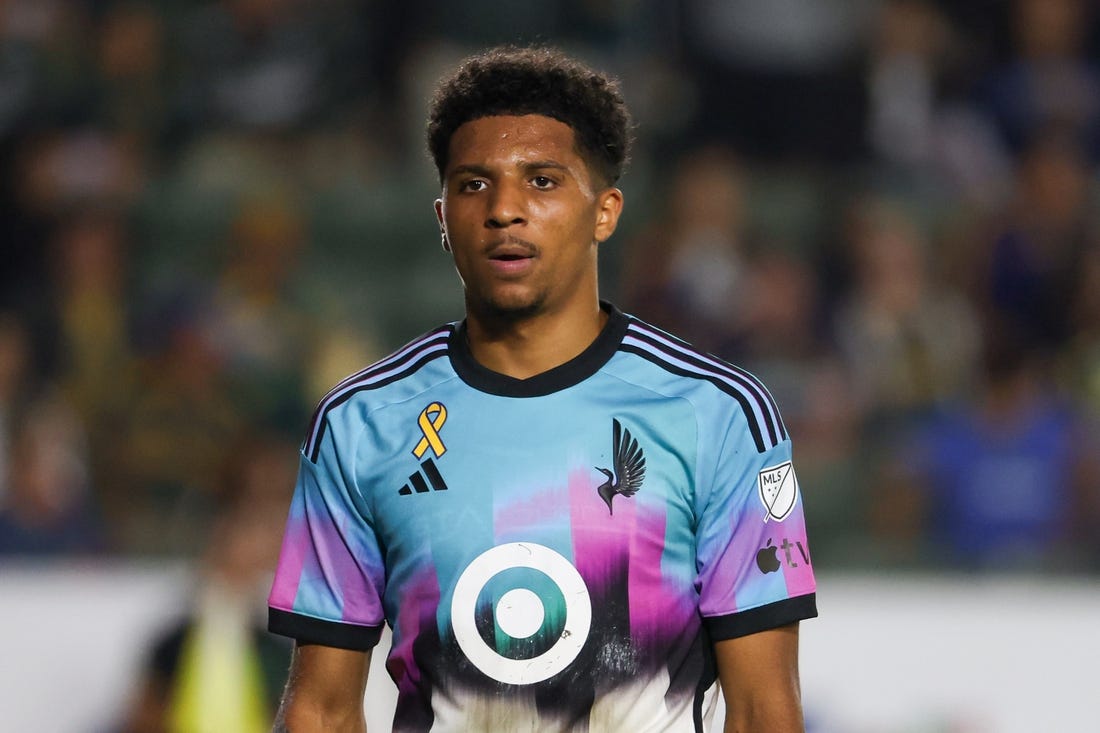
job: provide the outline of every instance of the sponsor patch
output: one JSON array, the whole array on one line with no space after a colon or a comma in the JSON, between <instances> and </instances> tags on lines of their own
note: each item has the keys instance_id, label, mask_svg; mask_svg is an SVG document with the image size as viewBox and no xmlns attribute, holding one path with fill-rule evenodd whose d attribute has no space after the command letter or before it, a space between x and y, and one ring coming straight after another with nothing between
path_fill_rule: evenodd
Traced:
<instances>
[{"instance_id":1,"label":"sponsor patch","mask_svg":"<svg viewBox=\"0 0 1100 733\"><path fill-rule=\"evenodd\" d=\"M758 473L758 482L759 496L766 510L765 522L771 519L781 522L789 516L796 503L798 492L798 485L792 462L788 461L781 464L763 469Z\"/></svg>"},{"instance_id":2,"label":"sponsor patch","mask_svg":"<svg viewBox=\"0 0 1100 733\"><path fill-rule=\"evenodd\" d=\"M801 539L793 543L785 536L779 545L775 545L773 538L769 538L766 545L758 550L756 554L756 563L762 575L779 571L785 565L791 568L796 568L802 565L809 567L811 563L810 558ZM783 561L778 554L781 549L783 553ZM797 555L792 551L797 550Z\"/></svg>"}]
</instances>

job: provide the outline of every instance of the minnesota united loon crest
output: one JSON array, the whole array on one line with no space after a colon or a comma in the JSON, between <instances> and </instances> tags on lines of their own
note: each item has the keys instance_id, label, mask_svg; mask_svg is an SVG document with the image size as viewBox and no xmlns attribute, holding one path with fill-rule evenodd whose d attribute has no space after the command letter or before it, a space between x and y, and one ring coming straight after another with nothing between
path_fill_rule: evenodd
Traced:
<instances>
[{"instance_id":1,"label":"minnesota united loon crest","mask_svg":"<svg viewBox=\"0 0 1100 733\"><path fill-rule=\"evenodd\" d=\"M613 420L613 471L606 468L596 467L608 479L598 487L597 492L609 508L609 513L613 514L613 500L616 495L631 497L640 489L644 479L646 464L645 456L638 442L631 434L629 430L623 428L617 418Z\"/></svg>"}]
</instances>

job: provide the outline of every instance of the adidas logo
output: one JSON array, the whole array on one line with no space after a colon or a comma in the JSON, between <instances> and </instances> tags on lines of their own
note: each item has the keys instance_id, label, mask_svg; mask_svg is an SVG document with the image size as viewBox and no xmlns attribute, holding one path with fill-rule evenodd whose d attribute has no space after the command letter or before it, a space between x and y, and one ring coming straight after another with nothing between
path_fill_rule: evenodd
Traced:
<instances>
[{"instance_id":1,"label":"adidas logo","mask_svg":"<svg viewBox=\"0 0 1100 733\"><path fill-rule=\"evenodd\" d=\"M440 491L448 490L448 487L438 469L430 457L420 465L421 470L409 475L409 481L398 490L399 495L406 496L414 493L426 493L431 490Z\"/></svg>"}]
</instances>

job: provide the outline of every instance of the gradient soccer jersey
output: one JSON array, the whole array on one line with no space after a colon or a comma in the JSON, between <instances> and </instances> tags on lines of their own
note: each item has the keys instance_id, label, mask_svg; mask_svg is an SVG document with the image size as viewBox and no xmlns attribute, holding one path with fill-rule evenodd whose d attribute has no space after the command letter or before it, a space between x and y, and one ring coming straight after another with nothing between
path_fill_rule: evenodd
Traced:
<instances>
[{"instance_id":1,"label":"gradient soccer jersey","mask_svg":"<svg viewBox=\"0 0 1100 733\"><path fill-rule=\"evenodd\" d=\"M712 643L815 616L815 584L789 441L773 399L755 378L606 305L611 319L587 351L556 369L522 381L481 368L469 354L461 323L441 327L340 384L322 400L303 446L300 473L270 601L270 629L303 641L366 651L376 644L384 622L394 631L387 668L400 690L393 730L503 731L550 730L701 731L715 695Z\"/></svg>"}]
</instances>

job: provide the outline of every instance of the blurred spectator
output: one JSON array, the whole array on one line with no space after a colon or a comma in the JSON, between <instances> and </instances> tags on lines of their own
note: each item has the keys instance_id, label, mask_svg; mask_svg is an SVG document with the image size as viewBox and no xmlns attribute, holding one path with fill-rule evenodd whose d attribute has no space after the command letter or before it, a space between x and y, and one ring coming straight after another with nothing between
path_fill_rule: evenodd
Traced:
<instances>
[{"instance_id":1,"label":"blurred spectator","mask_svg":"<svg viewBox=\"0 0 1100 733\"><path fill-rule=\"evenodd\" d=\"M88 553L103 550L103 534L99 516L90 488L84 430L76 415L58 395L50 394L33 401L18 420L13 436L8 488L0 505L0 555L50 555Z\"/></svg>"},{"instance_id":2,"label":"blurred spectator","mask_svg":"<svg viewBox=\"0 0 1100 733\"><path fill-rule=\"evenodd\" d=\"M1002 330L987 335L982 385L975 401L957 400L920 430L913 443L901 446L876 495L876 526L887 545L909 539L943 567L1059 571L1083 570L1096 560L1097 517L1094 503L1097 479L1096 436L1079 414L1056 395L1026 342Z\"/></svg>"},{"instance_id":3,"label":"blurred spectator","mask_svg":"<svg viewBox=\"0 0 1100 733\"><path fill-rule=\"evenodd\" d=\"M360 26L347 18L340 2L305 3L294 0L219 0L188 9L181 26L182 53L186 63L179 105L190 118L190 126L196 130L210 127L275 132L293 130L322 121L327 108L349 102L347 95L363 71L348 61L359 57L353 44L362 43Z\"/></svg>"},{"instance_id":4,"label":"blurred spectator","mask_svg":"<svg viewBox=\"0 0 1100 733\"><path fill-rule=\"evenodd\" d=\"M663 328L675 332L705 351L712 351L735 338L741 328L742 309L745 303L746 225L745 178L740 161L726 148L714 146L695 149L681 157L661 193L667 197L667 208L628 246L622 277L621 290L625 309Z\"/></svg>"},{"instance_id":5,"label":"blurred spectator","mask_svg":"<svg viewBox=\"0 0 1100 733\"><path fill-rule=\"evenodd\" d=\"M970 388L975 372L979 331L972 307L960 294L951 291L938 281L936 272L929 264L935 254L916 224L897 203L871 197L862 199L854 206L849 227L849 255L854 278L851 290L838 307L833 325L837 341L860 411L879 429L894 421L905 421Z\"/></svg>"},{"instance_id":6,"label":"blurred spectator","mask_svg":"<svg viewBox=\"0 0 1100 733\"><path fill-rule=\"evenodd\" d=\"M217 505L218 473L230 447L245 426L245 417L235 408L225 372L224 359L210 330L209 306L202 293L184 293L147 309L142 329L144 342L133 401L125 411L125 423L118 430L112 460L121 479L117 485L104 488L104 495L122 550L141 553L190 553L196 549Z\"/></svg>"},{"instance_id":7,"label":"blurred spectator","mask_svg":"<svg viewBox=\"0 0 1100 733\"><path fill-rule=\"evenodd\" d=\"M759 250L746 263L738 312L726 315L726 320L739 323L738 331L731 340L721 344L715 350L715 354L769 374L768 383L772 389L780 388L778 382L785 381L781 373L811 368L825 353L825 335L819 315L821 311L817 280L806 258L785 251L776 246L758 246Z\"/></svg>"},{"instance_id":8,"label":"blurred spectator","mask_svg":"<svg viewBox=\"0 0 1100 733\"><path fill-rule=\"evenodd\" d=\"M40 124L45 118L72 123L81 121L83 103L89 101L84 87L88 44L84 42L89 30L86 3L57 0L6 0L0 7L0 56L8 103L9 121L28 122L32 114ZM0 125L0 134L6 130Z\"/></svg>"},{"instance_id":9,"label":"blurred spectator","mask_svg":"<svg viewBox=\"0 0 1100 733\"><path fill-rule=\"evenodd\" d=\"M1019 154L1031 145L1036 137L1051 127L1063 128L1083 145L1090 164L1100 160L1100 70L1086 51L1096 6L1084 0L1015 0L1012 5L1013 54L982 83L981 98L1011 152Z\"/></svg>"},{"instance_id":10,"label":"blurred spectator","mask_svg":"<svg viewBox=\"0 0 1100 733\"><path fill-rule=\"evenodd\" d=\"M129 231L118 209L86 206L69 214L59 225L49 248L51 254L53 306L58 323L59 384L88 429L89 463L95 479L94 484L108 511L116 501L125 505L128 488L118 470L117 453L122 447L119 442L120 429L125 425L125 412L133 403L135 385L135 358L132 342L132 329Z\"/></svg>"},{"instance_id":11,"label":"blurred spectator","mask_svg":"<svg viewBox=\"0 0 1100 733\"><path fill-rule=\"evenodd\" d=\"M981 263L979 292L992 320L1003 327L1018 330L1028 347L1045 350L1052 356L1066 347L1072 336L1074 300L1080 296L1083 258L1088 250L1100 246L1100 228L1089 196L1090 172L1080 151L1071 139L1054 129L1035 140L1022 157L1011 208L1000 230L994 236L988 261Z\"/></svg>"},{"instance_id":12,"label":"blurred spectator","mask_svg":"<svg viewBox=\"0 0 1100 733\"><path fill-rule=\"evenodd\" d=\"M154 640L131 704L117 733L213 733L223 731L258 733L270 730L289 665L290 647L286 640L266 633L266 594L279 548L286 504L294 482L297 452L291 443L273 438L252 438L236 446L222 493L227 502L212 526L189 609L181 620Z\"/></svg>"},{"instance_id":13,"label":"blurred spectator","mask_svg":"<svg viewBox=\"0 0 1100 733\"><path fill-rule=\"evenodd\" d=\"M921 0L886 0L879 9L875 31L872 38L869 86L869 134L873 149L882 158L903 166L919 165L929 157L937 100L937 76L947 40L948 28L932 4Z\"/></svg>"},{"instance_id":14,"label":"blurred spectator","mask_svg":"<svg viewBox=\"0 0 1100 733\"><path fill-rule=\"evenodd\" d=\"M225 263L217 277L209 306L210 335L224 367L234 405L245 415L260 424L298 430L312 405L306 403L304 390L305 360L311 351L312 334L320 328L312 328L307 305L300 287L301 264L307 248L304 217L292 197L272 194L244 197L228 232Z\"/></svg>"},{"instance_id":15,"label":"blurred spectator","mask_svg":"<svg viewBox=\"0 0 1100 733\"><path fill-rule=\"evenodd\" d=\"M41 19L36 20L32 2L12 0L0 7L0 136L5 135L28 115L36 103L36 94L41 83L42 65L41 49L38 45L43 24ZM40 6L48 6L47 2Z\"/></svg>"},{"instance_id":16,"label":"blurred spectator","mask_svg":"<svg viewBox=\"0 0 1100 733\"><path fill-rule=\"evenodd\" d=\"M48 128L38 132L21 153L22 167L17 173L24 205L32 212L61 214L70 206L92 202L123 206L132 204L144 186L147 173L144 151L131 137L93 127Z\"/></svg>"},{"instance_id":17,"label":"blurred spectator","mask_svg":"<svg viewBox=\"0 0 1100 733\"><path fill-rule=\"evenodd\" d=\"M787 159L835 162L851 161L862 149L861 111L865 105L858 65L858 51L876 0L691 0L683 4L684 48L688 66L698 84L698 104L693 132L705 138L730 141L739 152L763 160Z\"/></svg>"},{"instance_id":18,"label":"blurred spectator","mask_svg":"<svg viewBox=\"0 0 1100 733\"><path fill-rule=\"evenodd\" d=\"M87 208L69 215L60 226L54 238L53 255L56 305L60 322L66 392L84 419L95 430L112 428L111 424L104 422L118 413L130 393L132 376L127 281L128 246L126 226L116 210Z\"/></svg>"},{"instance_id":19,"label":"blurred spectator","mask_svg":"<svg viewBox=\"0 0 1100 733\"><path fill-rule=\"evenodd\" d=\"M173 90L168 74L165 21L152 4L131 0L108 3L98 22L94 53L94 77L89 90L94 100L93 108L100 122L113 129L124 131L142 140L149 146L164 142L163 136L171 122L170 95Z\"/></svg>"},{"instance_id":20,"label":"blurred spectator","mask_svg":"<svg viewBox=\"0 0 1100 733\"><path fill-rule=\"evenodd\" d=\"M921 188L932 189L921 197L949 185L947 196L961 195L967 201L987 208L1002 202L1010 171L996 132L983 115L963 97L971 81L958 71L968 59L967 42L931 0L887 0L879 6L869 44L867 75L867 136L873 160L909 188L912 196Z\"/></svg>"}]
</instances>

